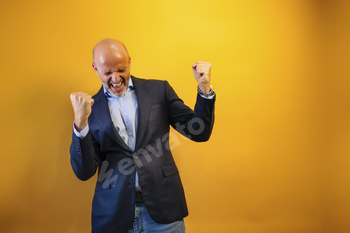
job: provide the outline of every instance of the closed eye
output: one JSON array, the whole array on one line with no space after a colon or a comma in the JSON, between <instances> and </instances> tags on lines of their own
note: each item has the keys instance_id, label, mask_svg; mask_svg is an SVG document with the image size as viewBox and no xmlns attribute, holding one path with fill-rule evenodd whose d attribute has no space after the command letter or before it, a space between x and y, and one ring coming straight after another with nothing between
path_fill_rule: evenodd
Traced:
<instances>
[{"instance_id":1,"label":"closed eye","mask_svg":"<svg viewBox=\"0 0 350 233\"><path fill-rule=\"evenodd\" d=\"M120 69L115 72L121 73L124 73L127 69L128 68L122 68L124 69ZM102 73L107 76L111 75L113 72L114 71L109 71Z\"/></svg>"}]
</instances>

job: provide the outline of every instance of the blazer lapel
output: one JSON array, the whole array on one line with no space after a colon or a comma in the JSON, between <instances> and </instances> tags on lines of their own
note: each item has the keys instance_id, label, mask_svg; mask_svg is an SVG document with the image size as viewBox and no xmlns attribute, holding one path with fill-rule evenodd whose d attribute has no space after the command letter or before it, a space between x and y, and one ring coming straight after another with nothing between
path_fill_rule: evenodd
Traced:
<instances>
[{"instance_id":1,"label":"blazer lapel","mask_svg":"<svg viewBox=\"0 0 350 233\"><path fill-rule=\"evenodd\" d=\"M148 85L147 80L139 79L132 76L133 83L135 88L138 104L138 124L136 136L136 143L135 150L137 150L138 149L140 145L148 124L148 122L152 100L152 93Z\"/></svg>"},{"instance_id":2,"label":"blazer lapel","mask_svg":"<svg viewBox=\"0 0 350 233\"><path fill-rule=\"evenodd\" d=\"M97 93L94 99L95 101L92 107L97 120L101 126L103 131L105 132L112 138L121 146L125 149L131 151L130 149L121 138L115 128L111 119L110 113L108 105L107 98L103 92L103 87L101 87L100 91Z\"/></svg>"}]
</instances>

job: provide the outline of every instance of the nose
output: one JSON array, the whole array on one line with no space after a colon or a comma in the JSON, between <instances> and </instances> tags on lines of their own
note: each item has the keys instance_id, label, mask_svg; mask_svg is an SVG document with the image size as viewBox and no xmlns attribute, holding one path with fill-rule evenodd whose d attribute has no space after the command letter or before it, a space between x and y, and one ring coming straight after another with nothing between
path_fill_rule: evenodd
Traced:
<instances>
[{"instance_id":1,"label":"nose","mask_svg":"<svg viewBox=\"0 0 350 233\"><path fill-rule=\"evenodd\" d=\"M119 73L116 71L114 72L113 72L111 77L113 82L118 82L120 79Z\"/></svg>"}]
</instances>

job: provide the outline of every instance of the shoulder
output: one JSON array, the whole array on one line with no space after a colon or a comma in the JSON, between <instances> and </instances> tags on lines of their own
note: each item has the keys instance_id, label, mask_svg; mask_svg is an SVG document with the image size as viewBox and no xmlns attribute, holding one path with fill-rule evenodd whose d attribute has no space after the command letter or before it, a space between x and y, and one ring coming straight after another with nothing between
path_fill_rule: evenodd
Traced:
<instances>
[{"instance_id":1,"label":"shoulder","mask_svg":"<svg viewBox=\"0 0 350 233\"><path fill-rule=\"evenodd\" d=\"M101 84L101 87L98 92L94 95L91 97L95 100L96 100L100 98L100 97L104 97L105 96L103 87Z\"/></svg>"},{"instance_id":2,"label":"shoulder","mask_svg":"<svg viewBox=\"0 0 350 233\"><path fill-rule=\"evenodd\" d=\"M139 97L143 98L143 97L147 98L151 96L155 99L162 99L166 98L168 90L169 90L169 86L168 82L164 80L150 79L142 79L132 76L133 83L136 91L136 94L140 96Z\"/></svg>"},{"instance_id":3,"label":"shoulder","mask_svg":"<svg viewBox=\"0 0 350 233\"><path fill-rule=\"evenodd\" d=\"M146 87L156 90L164 89L167 85L169 85L167 81L165 80L150 79L138 78L134 76L131 76L134 86L136 89L142 86L144 87L148 86Z\"/></svg>"},{"instance_id":4,"label":"shoulder","mask_svg":"<svg viewBox=\"0 0 350 233\"><path fill-rule=\"evenodd\" d=\"M148 83L162 85L168 81L164 80L150 79L139 78L134 76L133 76L130 77L132 78L133 82L145 84Z\"/></svg>"}]
</instances>

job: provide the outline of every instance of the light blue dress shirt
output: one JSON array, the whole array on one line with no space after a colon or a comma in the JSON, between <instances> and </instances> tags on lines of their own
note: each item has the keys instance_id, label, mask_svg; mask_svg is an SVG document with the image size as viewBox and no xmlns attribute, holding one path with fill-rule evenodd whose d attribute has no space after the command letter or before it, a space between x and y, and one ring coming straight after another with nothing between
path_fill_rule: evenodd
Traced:
<instances>
[{"instance_id":1,"label":"light blue dress shirt","mask_svg":"<svg viewBox=\"0 0 350 233\"><path fill-rule=\"evenodd\" d=\"M129 148L133 151L135 150L136 134L138 123L138 113L137 115L138 105L136 95L132 81L130 77L129 83L129 87L125 93L122 97L117 97L113 96L104 89L104 92L107 97L108 103L109 108L112 121L117 131L122 139Z\"/></svg>"}]
</instances>

